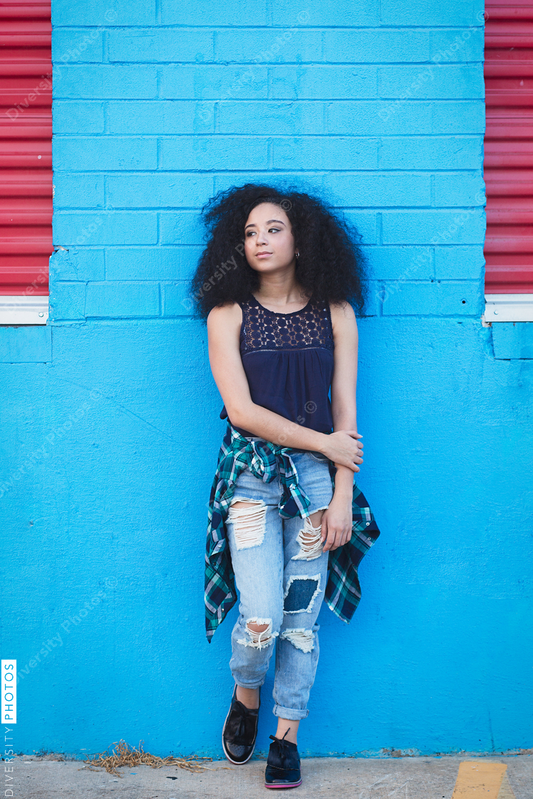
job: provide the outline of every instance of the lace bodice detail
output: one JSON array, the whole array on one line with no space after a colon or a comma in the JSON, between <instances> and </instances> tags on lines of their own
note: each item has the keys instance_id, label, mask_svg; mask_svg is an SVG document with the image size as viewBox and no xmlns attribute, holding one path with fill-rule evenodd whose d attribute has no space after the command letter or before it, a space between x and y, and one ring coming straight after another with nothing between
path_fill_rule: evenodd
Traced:
<instances>
[{"instance_id":1,"label":"lace bodice detail","mask_svg":"<svg viewBox=\"0 0 533 799\"><path fill-rule=\"evenodd\" d=\"M243 313L243 322L241 334L241 353L259 350L324 348L333 351L334 345L328 302L309 302L302 310L287 314L276 313L265 308L253 298L242 305Z\"/></svg>"}]
</instances>

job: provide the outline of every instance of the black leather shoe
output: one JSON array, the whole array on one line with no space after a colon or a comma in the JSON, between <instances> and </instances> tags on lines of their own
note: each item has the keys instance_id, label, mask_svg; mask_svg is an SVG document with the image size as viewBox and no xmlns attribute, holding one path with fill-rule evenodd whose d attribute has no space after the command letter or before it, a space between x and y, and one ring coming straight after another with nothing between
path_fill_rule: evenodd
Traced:
<instances>
[{"instance_id":1,"label":"black leather shoe","mask_svg":"<svg viewBox=\"0 0 533 799\"><path fill-rule=\"evenodd\" d=\"M243 764L249 761L254 751L257 734L259 709L249 709L236 699L236 687L235 687L230 708L225 721L222 734L222 745L226 758L233 764Z\"/></svg>"},{"instance_id":2,"label":"black leather shoe","mask_svg":"<svg viewBox=\"0 0 533 799\"><path fill-rule=\"evenodd\" d=\"M279 739L274 736L269 737L274 741L270 746L265 775L265 788L281 789L298 787L302 783L300 765L300 759L296 744L285 740L288 729L282 739Z\"/></svg>"}]
</instances>

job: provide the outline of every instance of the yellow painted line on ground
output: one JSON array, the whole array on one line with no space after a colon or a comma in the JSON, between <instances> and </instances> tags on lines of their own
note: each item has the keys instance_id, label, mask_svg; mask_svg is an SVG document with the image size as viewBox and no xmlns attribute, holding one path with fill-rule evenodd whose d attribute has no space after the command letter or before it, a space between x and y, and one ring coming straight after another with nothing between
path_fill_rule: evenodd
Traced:
<instances>
[{"instance_id":1,"label":"yellow painted line on ground","mask_svg":"<svg viewBox=\"0 0 533 799\"><path fill-rule=\"evenodd\" d=\"M452 799L516 799L509 782L506 772L508 765L496 762L464 761L460 765Z\"/></svg>"}]
</instances>

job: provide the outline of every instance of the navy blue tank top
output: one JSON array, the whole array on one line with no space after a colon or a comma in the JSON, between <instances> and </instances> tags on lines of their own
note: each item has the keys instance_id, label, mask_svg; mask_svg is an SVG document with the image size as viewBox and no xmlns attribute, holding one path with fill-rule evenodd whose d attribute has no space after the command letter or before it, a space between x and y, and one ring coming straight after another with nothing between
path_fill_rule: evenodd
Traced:
<instances>
[{"instance_id":1,"label":"navy blue tank top","mask_svg":"<svg viewBox=\"0 0 533 799\"><path fill-rule=\"evenodd\" d=\"M243 317L240 335L240 350L244 369L248 380L252 401L276 413L293 422L323 433L330 433L333 427L330 397L334 360L334 345L329 303L311 301L301 310L286 314L270 311L264 307L251 295L249 300L241 305ZM249 436L254 435L240 428L235 428L243 435ZM220 418L228 418L224 407Z\"/></svg>"}]
</instances>

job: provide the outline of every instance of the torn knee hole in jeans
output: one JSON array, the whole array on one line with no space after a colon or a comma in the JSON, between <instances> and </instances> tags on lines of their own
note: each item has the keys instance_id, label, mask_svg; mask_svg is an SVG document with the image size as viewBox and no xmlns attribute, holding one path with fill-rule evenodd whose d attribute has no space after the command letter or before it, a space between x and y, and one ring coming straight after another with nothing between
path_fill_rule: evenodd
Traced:
<instances>
[{"instance_id":1,"label":"torn knee hole in jeans","mask_svg":"<svg viewBox=\"0 0 533 799\"><path fill-rule=\"evenodd\" d=\"M247 639L238 639L238 643L242 645L260 649L264 648L272 644L274 639L279 633L272 633L272 619L267 619L249 618L246 623L246 627Z\"/></svg>"},{"instance_id":2,"label":"torn knee hole in jeans","mask_svg":"<svg viewBox=\"0 0 533 799\"><path fill-rule=\"evenodd\" d=\"M323 551L323 544L321 538L321 525L314 527L309 517L304 518L304 525L298 534L297 539L300 549L297 555L293 556L292 560L312 560L320 557Z\"/></svg>"},{"instance_id":3,"label":"torn knee hole in jeans","mask_svg":"<svg viewBox=\"0 0 533 799\"><path fill-rule=\"evenodd\" d=\"M245 498L234 498L229 508L228 517L229 522L233 523L236 546L238 550L258 546L262 543L265 533L266 504L261 500L256 500Z\"/></svg>"},{"instance_id":4,"label":"torn knee hole in jeans","mask_svg":"<svg viewBox=\"0 0 533 799\"><path fill-rule=\"evenodd\" d=\"M314 635L313 630L302 628L295 628L293 629L288 629L281 633L281 638L287 640L296 648L306 653L308 653L312 651L314 647Z\"/></svg>"}]
</instances>

